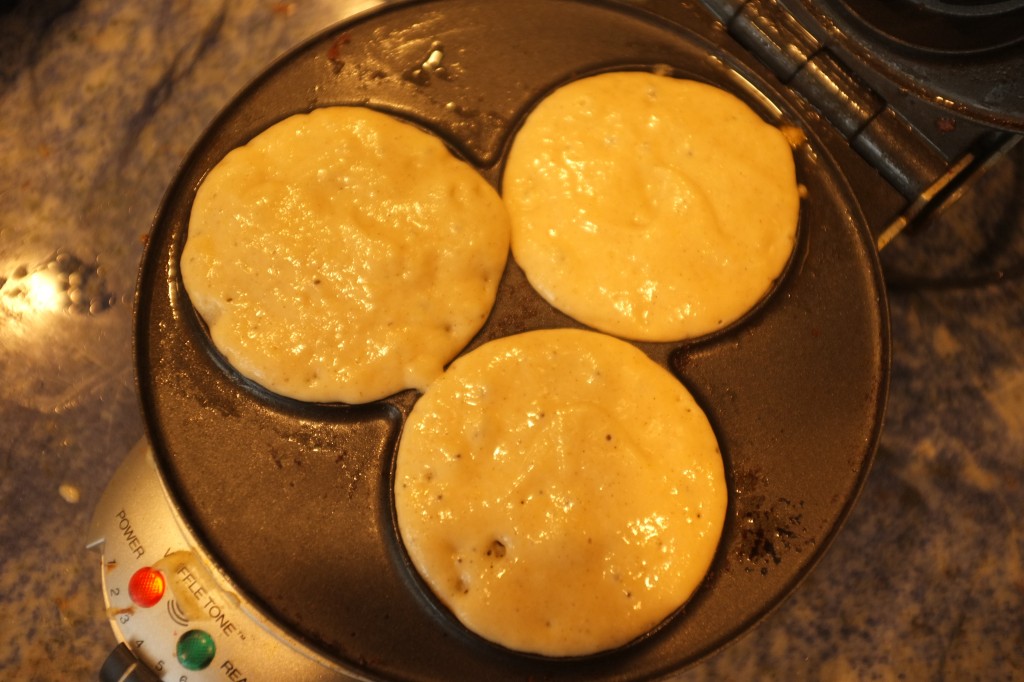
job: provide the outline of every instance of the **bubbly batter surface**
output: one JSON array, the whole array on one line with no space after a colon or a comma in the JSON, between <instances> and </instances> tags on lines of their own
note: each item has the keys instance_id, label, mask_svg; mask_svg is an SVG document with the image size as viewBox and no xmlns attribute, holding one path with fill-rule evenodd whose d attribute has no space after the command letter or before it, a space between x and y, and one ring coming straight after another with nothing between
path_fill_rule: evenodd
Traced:
<instances>
[{"instance_id":1,"label":"bubbly batter surface","mask_svg":"<svg viewBox=\"0 0 1024 682\"><path fill-rule=\"evenodd\" d=\"M503 179L503 194L512 219L512 252L533 286L554 306L587 325L628 339L671 341L708 334L738 319L763 299L790 259L797 228L799 197L792 152L782 131L768 124L737 97L707 84L638 72L617 72L581 79L556 90L531 113L514 140Z\"/></svg>"},{"instance_id":2,"label":"bubbly batter surface","mask_svg":"<svg viewBox=\"0 0 1024 682\"><path fill-rule=\"evenodd\" d=\"M214 344L240 373L280 395L308 401L361 403L381 398L407 388L424 389L481 327L492 306L509 248L509 221L500 197L472 167L457 159L434 136L381 113L354 107L330 107L291 117L267 129L244 146L232 151L209 173L197 192L180 264L183 281L191 301L208 326Z\"/></svg>"},{"instance_id":3,"label":"bubbly batter surface","mask_svg":"<svg viewBox=\"0 0 1024 682\"><path fill-rule=\"evenodd\" d=\"M596 332L563 329L531 332L492 341L457 359L415 404L400 440L395 473L395 502L399 531L411 560L430 588L464 625L485 638L512 649L558 657L589 654L623 645L651 630L682 605L702 581L719 543L727 502L726 480L716 438L704 413L677 379L628 343Z\"/></svg>"}]
</instances>

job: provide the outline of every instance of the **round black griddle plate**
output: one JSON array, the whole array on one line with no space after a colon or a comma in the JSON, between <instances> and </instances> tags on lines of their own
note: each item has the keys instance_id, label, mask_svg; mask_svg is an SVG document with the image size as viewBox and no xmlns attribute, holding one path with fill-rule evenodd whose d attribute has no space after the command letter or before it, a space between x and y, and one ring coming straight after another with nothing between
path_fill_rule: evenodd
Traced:
<instances>
[{"instance_id":1,"label":"round black griddle plate","mask_svg":"<svg viewBox=\"0 0 1024 682\"><path fill-rule=\"evenodd\" d=\"M235 99L200 140L169 191L154 225L140 278L136 322L137 369L142 405L159 468L185 519L241 592L302 641L362 676L407 679L629 679L657 677L691 664L741 634L782 600L811 569L848 513L868 470L879 435L888 381L888 321L877 258L858 206L828 149L840 141L794 97L767 80L702 13L673 4L664 17L621 5L569 0L494 2L441 0L388 7L327 31L282 59ZM800 181L806 188L796 253L782 281L766 302L730 330L686 344L638 344L676 374L702 403L719 437L730 482L730 506L719 552L705 583L679 613L647 638L607 654L576 660L553 660L511 653L467 633L427 594L408 565L395 529L390 489L391 467L402 424L417 396L411 390L366 406L306 404L274 396L238 376L213 348L181 285L177 265L196 188L206 173L230 150L286 116L328 104L367 105L402 117L438 134L497 187L511 137L527 111L549 91L577 77L614 69L647 69L711 82L737 93L773 122L801 127L808 140L795 148ZM493 314L472 344L534 328L580 326L541 301L510 257Z\"/></svg>"}]
</instances>

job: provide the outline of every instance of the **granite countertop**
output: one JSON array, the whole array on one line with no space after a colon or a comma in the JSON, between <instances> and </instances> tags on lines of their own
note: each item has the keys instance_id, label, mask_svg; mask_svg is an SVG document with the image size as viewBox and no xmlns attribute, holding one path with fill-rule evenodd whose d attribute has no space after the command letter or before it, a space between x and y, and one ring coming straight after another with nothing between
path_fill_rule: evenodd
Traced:
<instances>
[{"instance_id":1,"label":"granite countertop","mask_svg":"<svg viewBox=\"0 0 1024 682\"><path fill-rule=\"evenodd\" d=\"M130 361L132 298L144 240L162 194L191 145L230 97L282 52L344 16L374 2L237 0L233 2L57 0L0 5L0 378L0 640L0 680L93 679L115 641L104 614L97 557L84 548L91 512L116 467L143 432ZM857 506L829 552L796 593L741 640L680 675L680 679L947 679L1024 680L1024 235L1024 145L1019 145L951 208L924 228L903 234L882 253L891 310L894 360L888 414L876 462Z\"/></svg>"}]
</instances>

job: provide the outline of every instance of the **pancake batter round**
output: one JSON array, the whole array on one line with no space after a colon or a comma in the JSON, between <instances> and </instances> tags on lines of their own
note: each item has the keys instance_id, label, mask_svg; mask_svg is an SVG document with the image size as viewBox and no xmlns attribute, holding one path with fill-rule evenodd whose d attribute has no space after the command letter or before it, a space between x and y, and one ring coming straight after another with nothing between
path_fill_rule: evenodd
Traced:
<instances>
[{"instance_id":1,"label":"pancake batter round","mask_svg":"<svg viewBox=\"0 0 1024 682\"><path fill-rule=\"evenodd\" d=\"M512 221L512 251L531 284L549 303L584 324L626 338L649 341L676 341L708 334L739 319L765 297L791 257L797 228L799 195L791 149L782 131L766 123L740 99L712 85L640 72L615 72L582 79L560 88L539 103L515 137L503 178L503 193Z\"/></svg>"},{"instance_id":2,"label":"pancake batter round","mask_svg":"<svg viewBox=\"0 0 1024 682\"><path fill-rule=\"evenodd\" d=\"M471 166L455 158L435 136L374 110L352 107L328 107L285 119L228 154L205 178L196 195L180 264L183 283L194 306L208 326L214 344L238 372L275 393L305 401L363 403L385 397L407 388L423 389L479 330L490 312L509 249L509 220L498 194Z\"/></svg>"},{"instance_id":3,"label":"pancake batter round","mask_svg":"<svg viewBox=\"0 0 1024 682\"><path fill-rule=\"evenodd\" d=\"M401 435L395 468L395 504L399 531L413 564L437 597L473 632L510 649L557 657L586 655L624 645L650 631L679 608L701 583L717 549L727 505L726 481L715 434L700 407L677 379L628 343L596 332L564 329L529 332L488 342L456 360L416 403Z\"/></svg>"}]
</instances>

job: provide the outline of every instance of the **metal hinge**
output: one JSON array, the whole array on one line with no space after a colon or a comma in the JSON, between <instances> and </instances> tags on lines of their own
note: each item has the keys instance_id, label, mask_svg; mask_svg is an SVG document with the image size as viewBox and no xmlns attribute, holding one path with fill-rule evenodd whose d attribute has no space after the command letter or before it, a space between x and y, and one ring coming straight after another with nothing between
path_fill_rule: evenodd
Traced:
<instances>
[{"instance_id":1,"label":"metal hinge","mask_svg":"<svg viewBox=\"0 0 1024 682\"><path fill-rule=\"evenodd\" d=\"M934 145L849 68L775 0L701 0L727 28L730 35L773 71L780 80L801 95L820 112L863 158L881 174L883 178L912 203L931 190L935 182L946 174L949 162Z\"/></svg>"}]
</instances>

